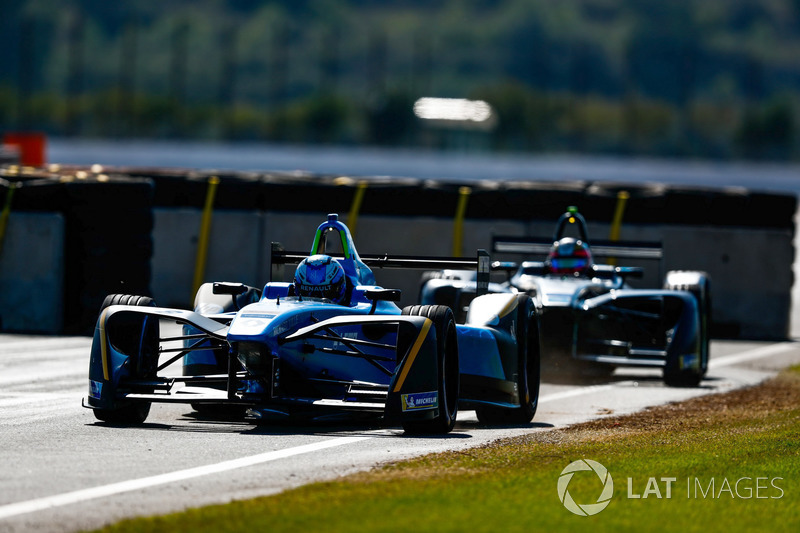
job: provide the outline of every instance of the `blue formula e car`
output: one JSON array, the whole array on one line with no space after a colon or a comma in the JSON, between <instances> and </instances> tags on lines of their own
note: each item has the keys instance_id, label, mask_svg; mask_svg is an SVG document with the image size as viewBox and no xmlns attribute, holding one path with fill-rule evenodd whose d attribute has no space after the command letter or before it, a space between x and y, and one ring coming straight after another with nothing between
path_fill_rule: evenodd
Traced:
<instances>
[{"instance_id":1,"label":"blue formula e car","mask_svg":"<svg viewBox=\"0 0 800 533\"><path fill-rule=\"evenodd\" d=\"M711 311L710 277L702 271L677 270L667 272L660 288L633 288L627 280L643 277L643 267L616 266L617 259L662 260L661 243L590 241L585 220L575 207L571 207L558 219L553 239L494 237L493 252L540 256L543 260L526 260L519 264L512 262L495 262L492 269L509 273L508 281L489 283L488 291L500 293L507 292L528 294L535 302L541 331L543 365L546 371L555 375L606 376L618 366L662 368L665 384L672 386L697 386L706 372L708 364ZM431 271L422 277L420 303L447 305L459 316L476 293L475 275L468 270ZM594 262L597 257L614 258L605 264Z\"/></svg>"},{"instance_id":2,"label":"blue formula e car","mask_svg":"<svg viewBox=\"0 0 800 533\"><path fill-rule=\"evenodd\" d=\"M383 417L387 423L401 425L407 433L447 433L453 429L458 409L476 410L480 422L490 424L529 423L536 412L539 388L540 354L538 323L532 299L523 294L479 294L472 303L465 324L457 324L450 307L438 305L414 305L399 309L400 291L378 287L370 267L421 268L475 267L481 279L488 277L489 254L480 251L477 259L359 256L348 228L332 214L317 229L309 255L273 248L273 266L299 263L293 281L271 281L261 289L236 283L208 283L199 288L193 310L158 308L150 298L130 295L109 295L103 305L96 326L89 367L89 396L83 402L100 421L122 424L143 424L153 402L183 402L197 409L239 409L248 418L264 420L300 418L323 419L366 413ZM340 249L337 256L327 254L326 247Z\"/></svg>"}]
</instances>

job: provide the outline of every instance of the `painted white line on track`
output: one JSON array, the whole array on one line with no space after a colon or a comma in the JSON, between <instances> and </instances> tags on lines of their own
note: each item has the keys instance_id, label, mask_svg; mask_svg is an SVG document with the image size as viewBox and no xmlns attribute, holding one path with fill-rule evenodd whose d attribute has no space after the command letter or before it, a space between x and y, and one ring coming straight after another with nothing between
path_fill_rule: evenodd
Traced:
<instances>
[{"instance_id":1,"label":"painted white line on track","mask_svg":"<svg viewBox=\"0 0 800 533\"><path fill-rule=\"evenodd\" d=\"M795 349L800 349L800 343L790 342L781 342L783 343L771 344L736 354L709 360L708 368L713 368L732 365L742 362L777 354Z\"/></svg>"},{"instance_id":2,"label":"painted white line on track","mask_svg":"<svg viewBox=\"0 0 800 533\"><path fill-rule=\"evenodd\" d=\"M0 506L0 519L53 508L117 494L227 471L312 452L349 444L373 438L373 436L353 436L351 437L339 437L311 444L284 449L218 463L145 478L136 479L37 499Z\"/></svg>"},{"instance_id":3,"label":"painted white line on track","mask_svg":"<svg viewBox=\"0 0 800 533\"><path fill-rule=\"evenodd\" d=\"M554 393L539 397L538 402L542 403L574 397L608 390L616 388L621 385L633 383L630 381L625 381L612 384L587 386L560 392Z\"/></svg>"}]
</instances>

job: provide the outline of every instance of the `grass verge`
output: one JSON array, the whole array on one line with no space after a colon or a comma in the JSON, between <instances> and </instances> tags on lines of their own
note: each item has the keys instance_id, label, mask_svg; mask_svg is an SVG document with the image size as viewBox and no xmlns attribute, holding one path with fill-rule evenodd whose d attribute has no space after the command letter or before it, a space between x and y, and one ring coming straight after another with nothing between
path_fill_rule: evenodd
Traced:
<instances>
[{"instance_id":1,"label":"grass verge","mask_svg":"<svg viewBox=\"0 0 800 533\"><path fill-rule=\"evenodd\" d=\"M309 485L273 496L196 509L170 515L124 521L100 531L107 532L230 532L251 531L290 532L320 531L419 532L527 532L541 530L610 532L629 531L800 531L800 366L758 386L657 407L632 415L605 418L561 429L539 432L462 452L434 454L330 482ZM562 504L557 486L563 471L571 462L584 459L595 461L606 467L613 481L613 494L605 508L590 517L573 514ZM562 481L564 495L579 505L594 504L602 495L604 483L592 470L583 470Z\"/></svg>"}]
</instances>

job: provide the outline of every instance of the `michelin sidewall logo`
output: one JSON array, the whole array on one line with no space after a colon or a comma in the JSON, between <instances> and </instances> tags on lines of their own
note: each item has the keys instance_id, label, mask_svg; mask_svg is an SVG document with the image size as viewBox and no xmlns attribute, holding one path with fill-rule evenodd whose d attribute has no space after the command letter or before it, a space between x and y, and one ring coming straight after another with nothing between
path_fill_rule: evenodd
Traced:
<instances>
[{"instance_id":1,"label":"michelin sidewall logo","mask_svg":"<svg viewBox=\"0 0 800 533\"><path fill-rule=\"evenodd\" d=\"M603 465L595 461L587 459L581 459L571 463L561 472L557 486L559 499L568 511L580 516L590 516L598 514L606 508L610 502L613 495L613 481L611 475ZM600 480L602 484L602 491L597 499L595 503L584 503L580 504L575 502L569 492L568 487L570 482L575 474L584 471L593 472Z\"/></svg>"},{"instance_id":2,"label":"michelin sidewall logo","mask_svg":"<svg viewBox=\"0 0 800 533\"><path fill-rule=\"evenodd\" d=\"M434 409L438 408L438 392L436 391L429 392L408 394L401 394L402 404L402 411L408 411L430 409Z\"/></svg>"}]
</instances>

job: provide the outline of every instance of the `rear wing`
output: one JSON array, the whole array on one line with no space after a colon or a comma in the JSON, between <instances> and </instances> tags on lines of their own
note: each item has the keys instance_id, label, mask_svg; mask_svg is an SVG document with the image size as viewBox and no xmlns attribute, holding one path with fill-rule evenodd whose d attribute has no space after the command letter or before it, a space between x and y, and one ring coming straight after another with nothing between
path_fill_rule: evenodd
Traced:
<instances>
[{"instance_id":1,"label":"rear wing","mask_svg":"<svg viewBox=\"0 0 800 533\"><path fill-rule=\"evenodd\" d=\"M663 278L664 272L663 260L664 256L662 243L658 241L629 241L591 240L590 247L595 260L603 258L599 263L605 263L611 265L616 265L618 259L640 261L654 262L658 265L655 271L659 279ZM525 260L532 261L544 261L552 247L554 242L545 238L496 236L492 238L492 253L509 254L520 254L525 256Z\"/></svg>"},{"instance_id":2,"label":"rear wing","mask_svg":"<svg viewBox=\"0 0 800 533\"><path fill-rule=\"evenodd\" d=\"M663 244L658 241L627 241L593 240L589 245L594 257L650 260L661 261L663 257ZM496 236L492 238L492 253L524 254L533 260L538 256L545 259L553 245L553 241L544 238Z\"/></svg>"},{"instance_id":3,"label":"rear wing","mask_svg":"<svg viewBox=\"0 0 800 533\"><path fill-rule=\"evenodd\" d=\"M370 268L410 269L433 270L451 269L458 270L476 270L478 283L476 295L487 294L491 267L490 255L486 250L478 249L475 258L436 256L422 256L392 255L386 254L380 255L360 254L360 260ZM271 280L282 279L282 266L288 264L298 264L304 259L308 257L308 253L296 251L286 251L280 243L273 242L271 249ZM330 254L337 259L343 259L342 255Z\"/></svg>"}]
</instances>

